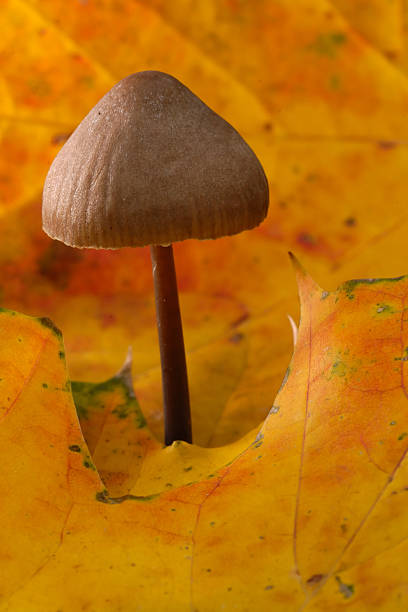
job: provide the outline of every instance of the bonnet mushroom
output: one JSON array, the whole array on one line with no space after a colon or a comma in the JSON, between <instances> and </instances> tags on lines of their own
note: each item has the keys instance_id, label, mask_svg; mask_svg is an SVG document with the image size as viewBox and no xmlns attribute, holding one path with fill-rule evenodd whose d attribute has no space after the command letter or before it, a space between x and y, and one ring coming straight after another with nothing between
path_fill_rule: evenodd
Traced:
<instances>
[{"instance_id":1,"label":"bonnet mushroom","mask_svg":"<svg viewBox=\"0 0 408 612\"><path fill-rule=\"evenodd\" d=\"M265 218L268 206L268 183L258 159L236 130L207 106L176 78L162 72L145 71L128 76L115 85L86 116L55 158L46 178L43 195L43 229L51 237L73 247L110 249L150 245L153 269L162 372L165 432L165 443L170 444L175 440L192 441L191 424L185 355L172 248L172 242L193 238L212 239L233 234L255 227Z\"/></svg>"}]
</instances>

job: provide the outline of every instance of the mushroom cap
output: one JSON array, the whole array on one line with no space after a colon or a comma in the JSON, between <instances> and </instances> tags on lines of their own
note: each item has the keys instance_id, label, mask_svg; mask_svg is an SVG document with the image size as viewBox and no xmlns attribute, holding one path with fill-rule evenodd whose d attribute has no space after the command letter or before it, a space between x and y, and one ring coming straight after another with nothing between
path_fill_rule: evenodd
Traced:
<instances>
[{"instance_id":1,"label":"mushroom cap","mask_svg":"<svg viewBox=\"0 0 408 612\"><path fill-rule=\"evenodd\" d=\"M205 239L234 234L257 226L266 216L268 205L268 183L261 165L256 156L235 129L207 106L176 78L162 72L146 71L130 75L119 82L102 98L83 120L54 159L46 179L43 194L43 228L49 236L74 247L111 248L165 244L191 238Z\"/></svg>"}]
</instances>

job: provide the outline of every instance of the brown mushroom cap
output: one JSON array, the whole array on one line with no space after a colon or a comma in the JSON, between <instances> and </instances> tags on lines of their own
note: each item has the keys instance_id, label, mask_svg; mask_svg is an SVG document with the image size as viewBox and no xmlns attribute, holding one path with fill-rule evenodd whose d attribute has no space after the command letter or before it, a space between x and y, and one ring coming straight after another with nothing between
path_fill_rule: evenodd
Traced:
<instances>
[{"instance_id":1,"label":"brown mushroom cap","mask_svg":"<svg viewBox=\"0 0 408 612\"><path fill-rule=\"evenodd\" d=\"M43 195L43 228L49 236L74 247L111 248L165 244L190 238L207 239L233 234L255 227L266 217L268 202L268 183L259 160L234 128L209 108L178 80L165 73L146 71L128 76L115 85L86 116L56 157L47 175Z\"/></svg>"}]
</instances>

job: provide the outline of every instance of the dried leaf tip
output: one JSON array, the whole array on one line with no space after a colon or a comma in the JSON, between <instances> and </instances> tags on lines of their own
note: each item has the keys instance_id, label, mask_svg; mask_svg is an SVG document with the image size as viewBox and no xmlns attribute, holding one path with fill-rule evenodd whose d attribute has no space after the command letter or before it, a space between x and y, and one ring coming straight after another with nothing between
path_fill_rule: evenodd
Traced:
<instances>
[{"instance_id":1,"label":"dried leaf tip","mask_svg":"<svg viewBox=\"0 0 408 612\"><path fill-rule=\"evenodd\" d=\"M293 340L293 347L295 348L297 343L298 335L298 328L293 318L288 314L287 316L291 327Z\"/></svg>"},{"instance_id":2,"label":"dried leaf tip","mask_svg":"<svg viewBox=\"0 0 408 612\"><path fill-rule=\"evenodd\" d=\"M133 388L132 367L132 346L129 345L125 360L122 366L119 370L115 375L114 378L119 379L122 381L128 390L130 397L135 397L134 386Z\"/></svg>"},{"instance_id":3,"label":"dried leaf tip","mask_svg":"<svg viewBox=\"0 0 408 612\"><path fill-rule=\"evenodd\" d=\"M291 261L295 272L298 288L299 295L301 304L313 294L316 293L322 294L322 290L318 284L316 283L296 257L292 252L288 252Z\"/></svg>"},{"instance_id":4,"label":"dried leaf tip","mask_svg":"<svg viewBox=\"0 0 408 612\"><path fill-rule=\"evenodd\" d=\"M300 262L293 252L289 251L288 254L292 264L297 276L299 275L304 276L308 276L308 274L305 269Z\"/></svg>"}]
</instances>

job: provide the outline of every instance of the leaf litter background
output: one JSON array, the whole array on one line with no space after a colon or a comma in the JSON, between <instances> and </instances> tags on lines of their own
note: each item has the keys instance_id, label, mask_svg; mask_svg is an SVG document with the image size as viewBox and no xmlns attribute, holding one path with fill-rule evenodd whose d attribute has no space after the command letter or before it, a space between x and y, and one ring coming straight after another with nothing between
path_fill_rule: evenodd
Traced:
<instances>
[{"instance_id":1,"label":"leaf litter background","mask_svg":"<svg viewBox=\"0 0 408 612\"><path fill-rule=\"evenodd\" d=\"M49 317L64 331L65 349L51 326L5 312L2 344L3 384L3 491L8 491L2 552L9 573L2 584L4 610L105 609L251 609L255 602L260 609L405 609L408 597L408 582L404 566L408 525L404 514L406 475L405 307L406 281L348 284L328 295L299 272L302 297L302 328L287 383L275 399L293 350L286 313L297 315L298 308L287 250L292 249L323 287L330 290L349 277L396 276L405 273L407 128L405 118L408 104L405 5L395 0L356 1L240 2L78 2L2 0L1 9L1 150L0 160L2 305L29 314ZM175 247L189 362L195 441L214 450L179 446L161 451L161 400L149 257L145 249L110 252L75 251L51 241L40 231L41 188L48 166L64 141L90 108L121 77L141 69L160 69L174 74L240 131L261 159L271 184L271 208L267 222L255 231L215 242L188 241ZM76 420L63 360L65 350L70 378L96 382L110 378L122 365L129 343L133 345L133 372L137 401L122 376L98 386L76 383L73 388L87 446ZM255 433L272 407L260 434Z\"/></svg>"}]
</instances>

